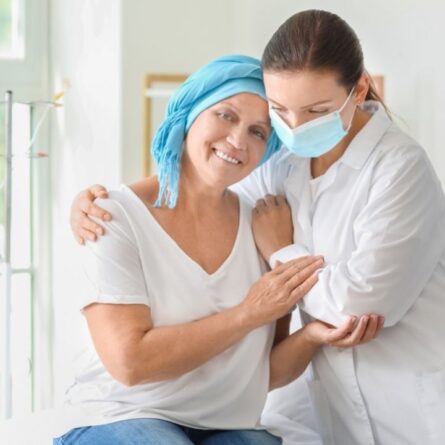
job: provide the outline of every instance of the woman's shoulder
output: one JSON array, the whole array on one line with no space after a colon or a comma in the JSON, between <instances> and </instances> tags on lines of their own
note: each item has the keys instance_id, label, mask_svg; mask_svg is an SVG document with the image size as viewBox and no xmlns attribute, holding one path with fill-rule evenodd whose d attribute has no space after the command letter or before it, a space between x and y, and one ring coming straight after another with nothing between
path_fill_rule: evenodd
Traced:
<instances>
[{"instance_id":1,"label":"woman's shoulder","mask_svg":"<svg viewBox=\"0 0 445 445\"><path fill-rule=\"evenodd\" d=\"M119 188L110 190L108 193L108 198L97 198L95 201L96 204L108 211L113 215L125 217L130 220L139 216L138 214L143 207L141 204L149 206L156 200L157 192L157 182L154 176L149 178L144 178L136 182L129 185L122 184Z\"/></svg>"},{"instance_id":2,"label":"woman's shoulder","mask_svg":"<svg viewBox=\"0 0 445 445\"><path fill-rule=\"evenodd\" d=\"M141 206L134 192L126 185L121 185L119 188L110 190L107 198L99 198L95 199L95 204L102 208L110 213L112 217L110 221L103 221L93 217L92 218L105 227L105 232L114 236L122 237L123 236L133 243L135 242L136 221L140 218Z\"/></svg>"},{"instance_id":3,"label":"woman's shoulder","mask_svg":"<svg viewBox=\"0 0 445 445\"><path fill-rule=\"evenodd\" d=\"M392 171L397 167L416 164L425 166L430 163L427 153L420 143L404 131L397 123L392 121L381 135L375 146L373 157L376 165L383 167L389 167Z\"/></svg>"},{"instance_id":4,"label":"woman's shoulder","mask_svg":"<svg viewBox=\"0 0 445 445\"><path fill-rule=\"evenodd\" d=\"M156 176L151 176L149 177L143 178L127 186L142 202L149 206L153 205L157 198L159 188L158 181Z\"/></svg>"},{"instance_id":5,"label":"woman's shoulder","mask_svg":"<svg viewBox=\"0 0 445 445\"><path fill-rule=\"evenodd\" d=\"M373 169L376 179L381 178L385 180L391 177L391 183L396 183L403 184L407 188L411 187L417 189L421 187L431 193L434 189L441 198L443 195L442 188L436 172L426 151L418 142L399 128L397 124L392 124L377 146L373 165Z\"/></svg>"}]
</instances>

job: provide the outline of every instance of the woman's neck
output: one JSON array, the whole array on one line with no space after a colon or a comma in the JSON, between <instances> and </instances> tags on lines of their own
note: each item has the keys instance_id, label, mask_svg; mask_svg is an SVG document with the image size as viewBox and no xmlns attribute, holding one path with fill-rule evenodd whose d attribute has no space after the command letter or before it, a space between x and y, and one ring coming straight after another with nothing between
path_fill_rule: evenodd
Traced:
<instances>
[{"instance_id":1,"label":"woman's neck","mask_svg":"<svg viewBox=\"0 0 445 445\"><path fill-rule=\"evenodd\" d=\"M191 216L203 215L205 213L222 211L226 212L228 207L233 206L236 202L235 195L223 187L219 188L207 186L194 179L189 180L186 175L181 174L177 204L173 209L169 209L165 205L158 210L169 210L169 213L180 214L187 214ZM137 195L151 207L153 206L158 196L159 188L158 176L143 179L130 187L135 191Z\"/></svg>"},{"instance_id":2,"label":"woman's neck","mask_svg":"<svg viewBox=\"0 0 445 445\"><path fill-rule=\"evenodd\" d=\"M226 211L228 205L234 204L232 195L225 187L205 184L193 175L190 177L183 171L179 185L179 191L176 209L181 212L186 212L190 214L202 215L205 212Z\"/></svg>"}]
</instances>

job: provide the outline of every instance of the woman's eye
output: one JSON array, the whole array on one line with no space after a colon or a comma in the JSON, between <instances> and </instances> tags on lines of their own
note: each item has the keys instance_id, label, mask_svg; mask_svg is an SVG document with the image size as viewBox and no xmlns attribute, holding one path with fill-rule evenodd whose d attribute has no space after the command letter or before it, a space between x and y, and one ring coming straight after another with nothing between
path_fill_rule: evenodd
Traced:
<instances>
[{"instance_id":1,"label":"woman's eye","mask_svg":"<svg viewBox=\"0 0 445 445\"><path fill-rule=\"evenodd\" d=\"M256 137L257 137L262 140L266 140L266 136L264 132L263 131L254 129L253 131L252 129L252 134Z\"/></svg>"},{"instance_id":2,"label":"woman's eye","mask_svg":"<svg viewBox=\"0 0 445 445\"><path fill-rule=\"evenodd\" d=\"M274 106L269 107L276 112L279 113L284 113L285 110L282 108Z\"/></svg>"},{"instance_id":3,"label":"woman's eye","mask_svg":"<svg viewBox=\"0 0 445 445\"><path fill-rule=\"evenodd\" d=\"M229 113L225 112L220 112L219 115L222 119L230 121L233 120L233 116Z\"/></svg>"},{"instance_id":4,"label":"woman's eye","mask_svg":"<svg viewBox=\"0 0 445 445\"><path fill-rule=\"evenodd\" d=\"M324 110L316 109L311 109L310 108L309 113L314 114L324 114L328 113L329 110L323 109Z\"/></svg>"}]
</instances>

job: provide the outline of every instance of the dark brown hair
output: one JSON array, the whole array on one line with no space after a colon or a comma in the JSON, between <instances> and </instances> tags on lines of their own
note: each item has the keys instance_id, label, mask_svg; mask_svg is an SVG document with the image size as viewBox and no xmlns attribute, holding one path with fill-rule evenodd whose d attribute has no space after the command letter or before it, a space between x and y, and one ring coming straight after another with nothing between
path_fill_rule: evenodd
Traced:
<instances>
[{"instance_id":1,"label":"dark brown hair","mask_svg":"<svg viewBox=\"0 0 445 445\"><path fill-rule=\"evenodd\" d=\"M265 71L331 71L338 74L338 82L349 91L353 88L365 70L364 66L362 49L358 38L354 31L342 18L330 12L319 10L307 10L295 14L285 21L274 34L266 46L262 58L262 66ZM371 83L365 100L375 100L380 102L384 105L376 90L371 78Z\"/></svg>"}]
</instances>

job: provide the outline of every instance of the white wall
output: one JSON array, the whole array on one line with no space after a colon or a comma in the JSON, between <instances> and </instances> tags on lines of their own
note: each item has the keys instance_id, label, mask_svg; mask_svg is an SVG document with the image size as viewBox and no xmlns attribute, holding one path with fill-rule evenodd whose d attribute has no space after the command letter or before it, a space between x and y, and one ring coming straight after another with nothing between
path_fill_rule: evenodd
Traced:
<instances>
[{"instance_id":1,"label":"white wall","mask_svg":"<svg viewBox=\"0 0 445 445\"><path fill-rule=\"evenodd\" d=\"M120 86L121 82L120 36L121 28L120 0L52 0L50 6L50 17L51 91L56 92L70 85L64 99L64 107L56 112L52 122L53 244L54 347L55 393L57 401L71 380L72 374L70 358L79 343L79 327L80 317L74 317L82 288L81 284L82 278L79 267L79 250L73 240L68 223L69 208L74 194L83 187L94 182L113 184L120 183L121 114Z\"/></svg>"},{"instance_id":2,"label":"white wall","mask_svg":"<svg viewBox=\"0 0 445 445\"><path fill-rule=\"evenodd\" d=\"M213 58L236 51L237 36L234 28L236 0L165 0L161 1L143 0L128 0L123 2L122 12L123 84L122 82L123 108L122 133L123 137L122 154L122 175L124 182L131 182L141 177L142 172L143 96L143 81L146 73L190 73Z\"/></svg>"}]
</instances>

